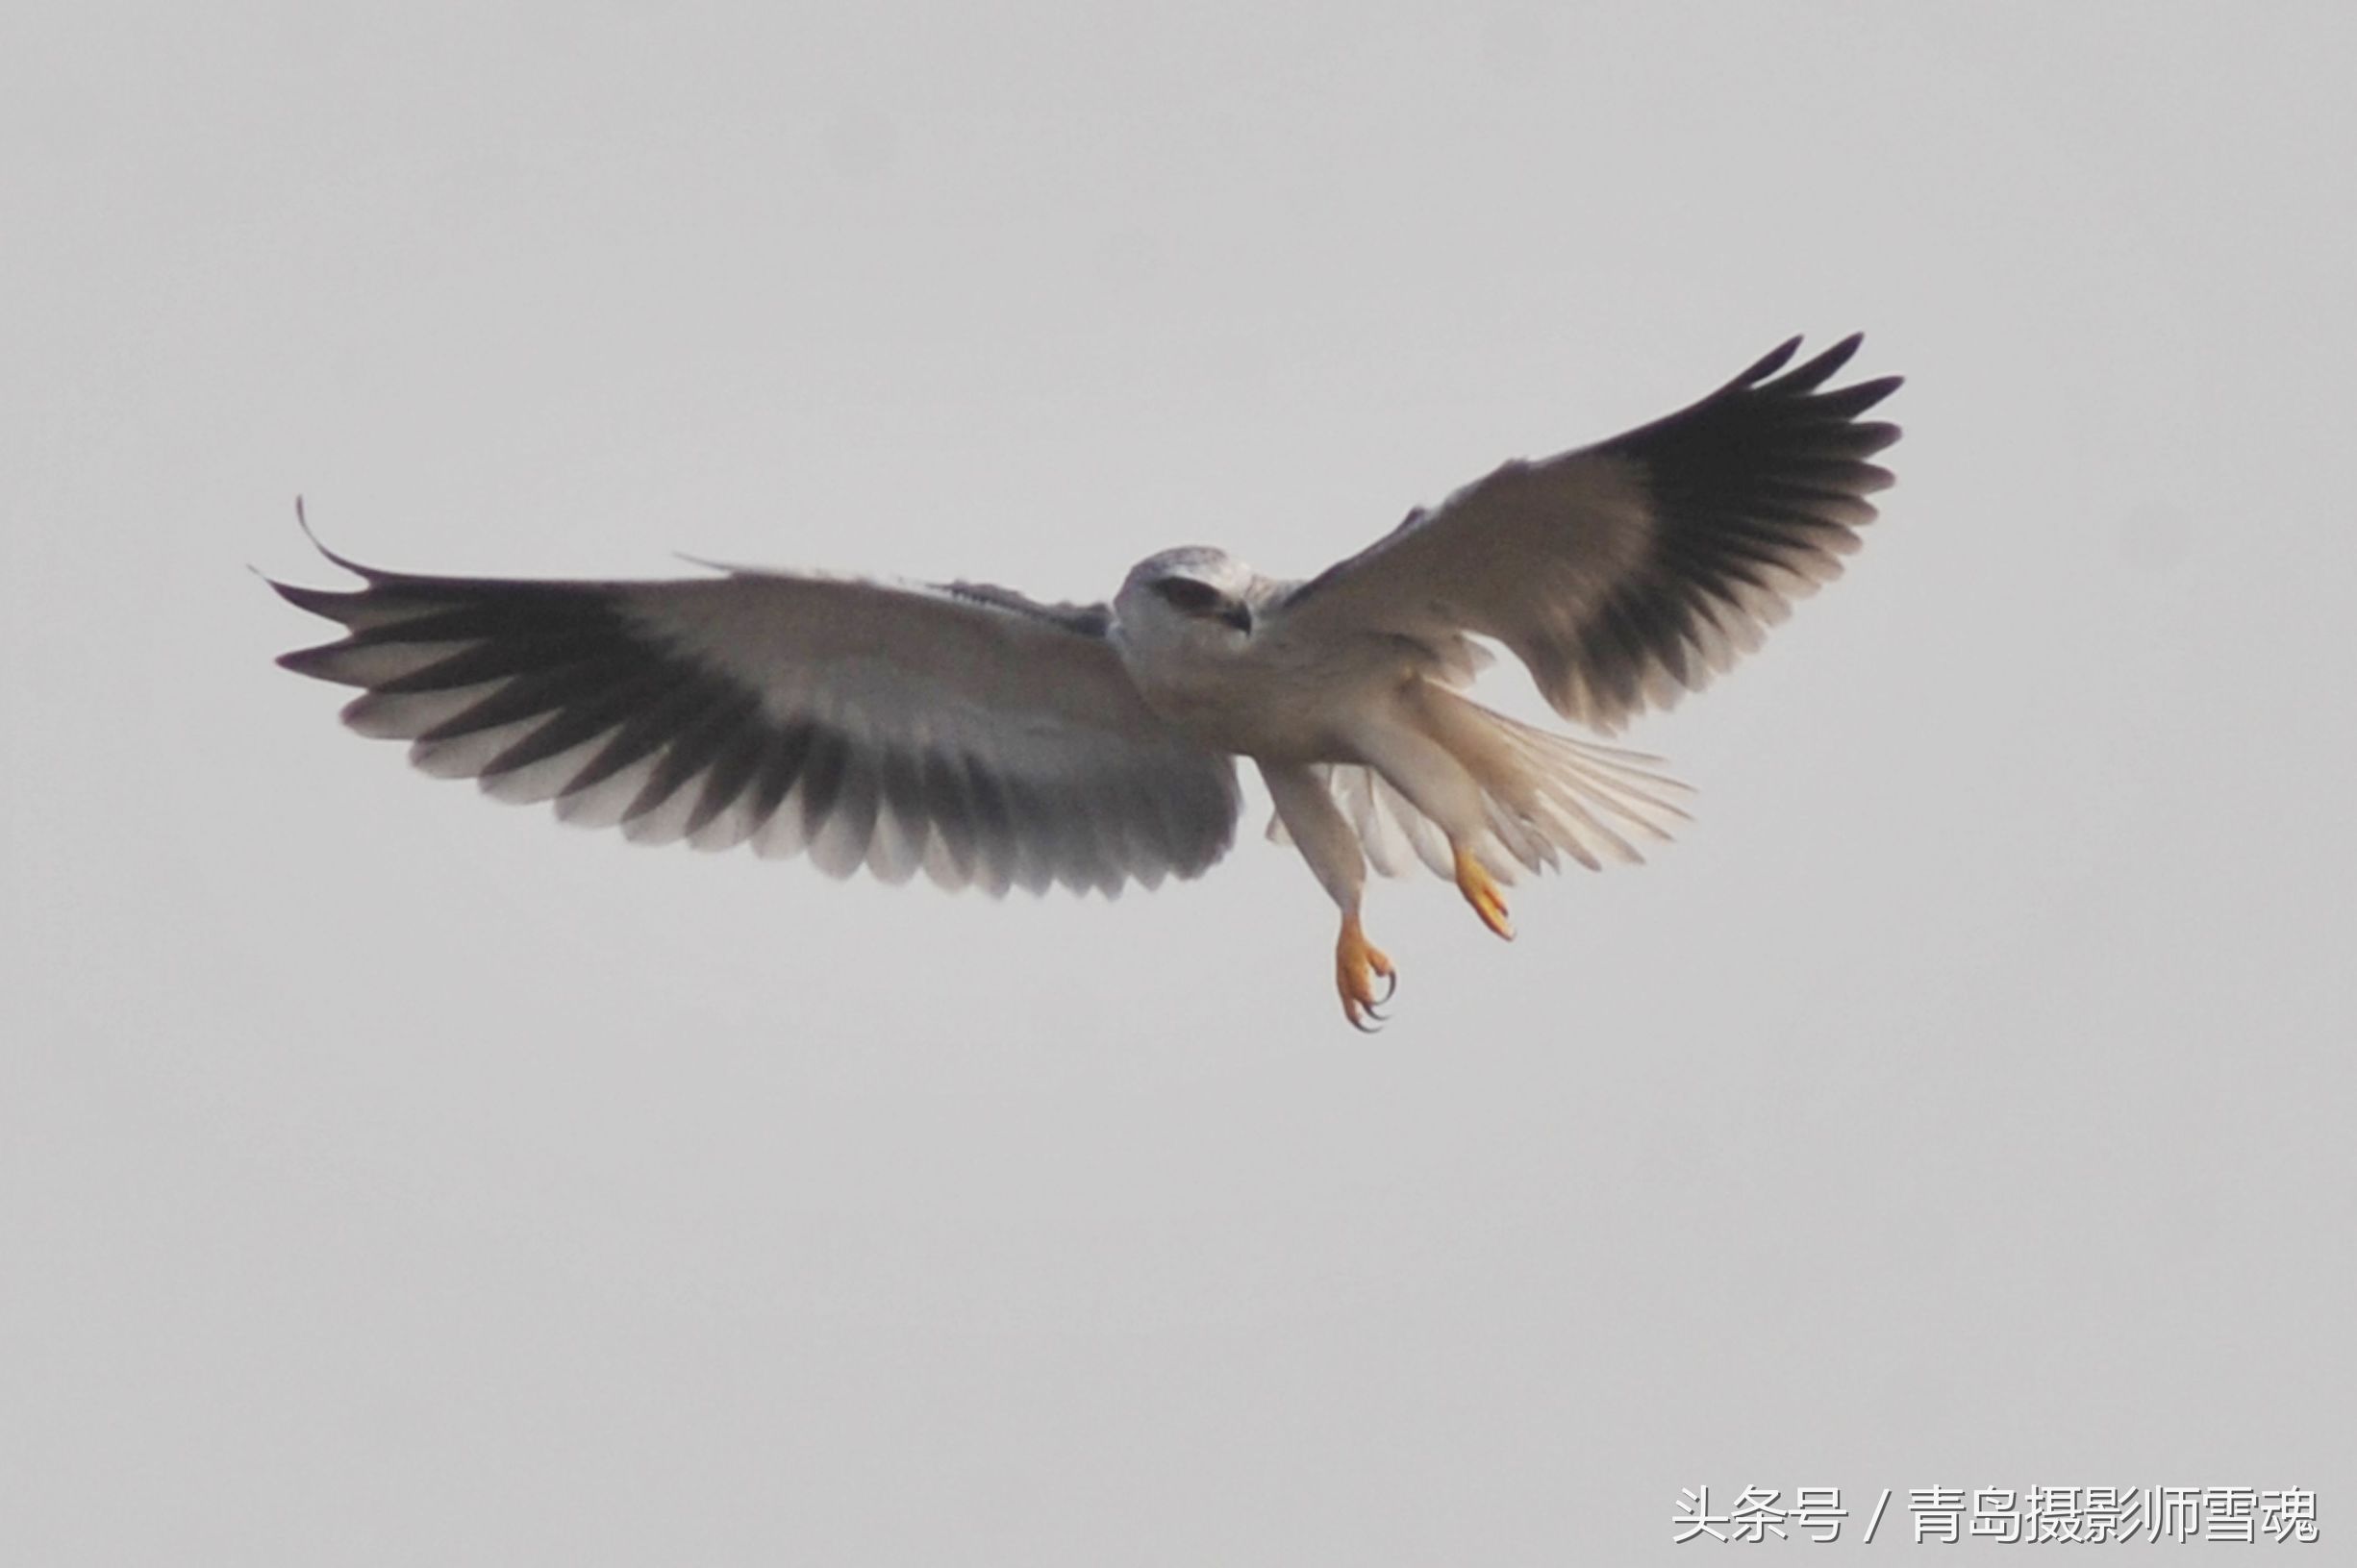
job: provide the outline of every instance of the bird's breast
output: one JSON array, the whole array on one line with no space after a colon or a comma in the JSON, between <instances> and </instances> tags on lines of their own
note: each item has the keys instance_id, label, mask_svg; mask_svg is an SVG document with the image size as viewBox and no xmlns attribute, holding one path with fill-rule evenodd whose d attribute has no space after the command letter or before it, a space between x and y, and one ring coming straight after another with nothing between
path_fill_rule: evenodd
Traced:
<instances>
[{"instance_id":1,"label":"bird's breast","mask_svg":"<svg viewBox=\"0 0 2357 1568\"><path fill-rule=\"evenodd\" d=\"M1276 761L1346 760L1354 753L1348 742L1353 713L1375 693L1365 670L1324 668L1319 661L1302 660L1284 647L1251 647L1238 652L1131 660L1132 676L1145 701L1158 714L1196 743L1212 749Z\"/></svg>"}]
</instances>

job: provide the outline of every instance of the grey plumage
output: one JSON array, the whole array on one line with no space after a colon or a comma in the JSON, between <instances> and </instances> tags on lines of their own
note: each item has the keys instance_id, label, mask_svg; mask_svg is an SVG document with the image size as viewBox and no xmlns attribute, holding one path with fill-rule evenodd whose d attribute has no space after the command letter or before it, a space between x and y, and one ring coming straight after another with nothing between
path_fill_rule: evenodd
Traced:
<instances>
[{"instance_id":1,"label":"grey plumage","mask_svg":"<svg viewBox=\"0 0 2357 1568\"><path fill-rule=\"evenodd\" d=\"M1104 610L1035 604L1004 589L915 587L751 572L680 583L539 583L419 576L380 570L330 554L365 585L347 593L273 584L289 602L345 627L340 640L285 656L288 669L364 689L343 715L360 734L409 741L415 764L438 776L477 778L488 794L516 802L555 801L559 816L655 843L682 839L710 850L749 842L773 855L806 850L837 876L864 867L896 881L921 869L941 884L1116 891L1126 882L1200 875L1231 843L1238 802L1232 760L1191 744L1140 702L1103 636ZM716 621L731 636L699 636Z\"/></svg>"}]
</instances>

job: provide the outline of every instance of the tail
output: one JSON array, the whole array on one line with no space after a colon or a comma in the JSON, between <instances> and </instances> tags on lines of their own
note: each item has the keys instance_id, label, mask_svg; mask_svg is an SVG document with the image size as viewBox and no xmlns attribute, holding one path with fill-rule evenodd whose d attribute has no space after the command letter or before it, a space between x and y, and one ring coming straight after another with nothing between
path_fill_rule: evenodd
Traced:
<instances>
[{"instance_id":1,"label":"tail","mask_svg":"<svg viewBox=\"0 0 2357 1568\"><path fill-rule=\"evenodd\" d=\"M1673 825L1690 817L1677 802L1693 793L1687 785L1650 770L1660 759L1643 754L1576 740L1518 722L1447 689L1426 684L1417 691L1420 726L1472 774L1483 794L1487 825L1474 852L1494 878L1511 884L1518 866L1534 872L1557 867L1564 856L1592 870L1609 862L1639 863L1643 844L1668 842ZM1329 786L1356 829L1371 865L1384 876L1400 876L1417 859L1442 878L1455 875L1446 835L1378 773L1365 766L1337 764L1325 770Z\"/></svg>"}]
</instances>

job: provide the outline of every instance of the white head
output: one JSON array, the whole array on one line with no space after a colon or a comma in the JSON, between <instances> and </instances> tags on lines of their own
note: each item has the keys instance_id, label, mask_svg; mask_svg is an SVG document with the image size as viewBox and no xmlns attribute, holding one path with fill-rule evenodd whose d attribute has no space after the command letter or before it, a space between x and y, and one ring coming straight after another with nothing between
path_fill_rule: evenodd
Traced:
<instances>
[{"instance_id":1,"label":"white head","mask_svg":"<svg viewBox=\"0 0 2357 1568\"><path fill-rule=\"evenodd\" d=\"M1141 649L1234 650L1250 639L1263 591L1263 580L1248 565L1213 547L1191 546L1163 551L1133 567L1114 601L1115 637Z\"/></svg>"}]
</instances>

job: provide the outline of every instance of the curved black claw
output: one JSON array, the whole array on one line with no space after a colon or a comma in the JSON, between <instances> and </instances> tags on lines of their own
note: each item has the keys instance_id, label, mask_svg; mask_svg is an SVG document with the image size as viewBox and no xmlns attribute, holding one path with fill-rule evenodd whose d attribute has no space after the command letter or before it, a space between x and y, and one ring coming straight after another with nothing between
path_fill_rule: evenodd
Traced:
<instances>
[{"instance_id":1,"label":"curved black claw","mask_svg":"<svg viewBox=\"0 0 2357 1568\"><path fill-rule=\"evenodd\" d=\"M1363 1005L1364 1017L1354 1013L1349 1020L1354 1028L1364 1034L1380 1033L1386 1021L1373 1005Z\"/></svg>"},{"instance_id":2,"label":"curved black claw","mask_svg":"<svg viewBox=\"0 0 2357 1568\"><path fill-rule=\"evenodd\" d=\"M1377 1003L1368 1005L1370 1012L1376 1005L1389 1005L1396 994L1398 983L1397 971L1394 969L1384 973L1383 977L1387 983L1387 989Z\"/></svg>"}]
</instances>

